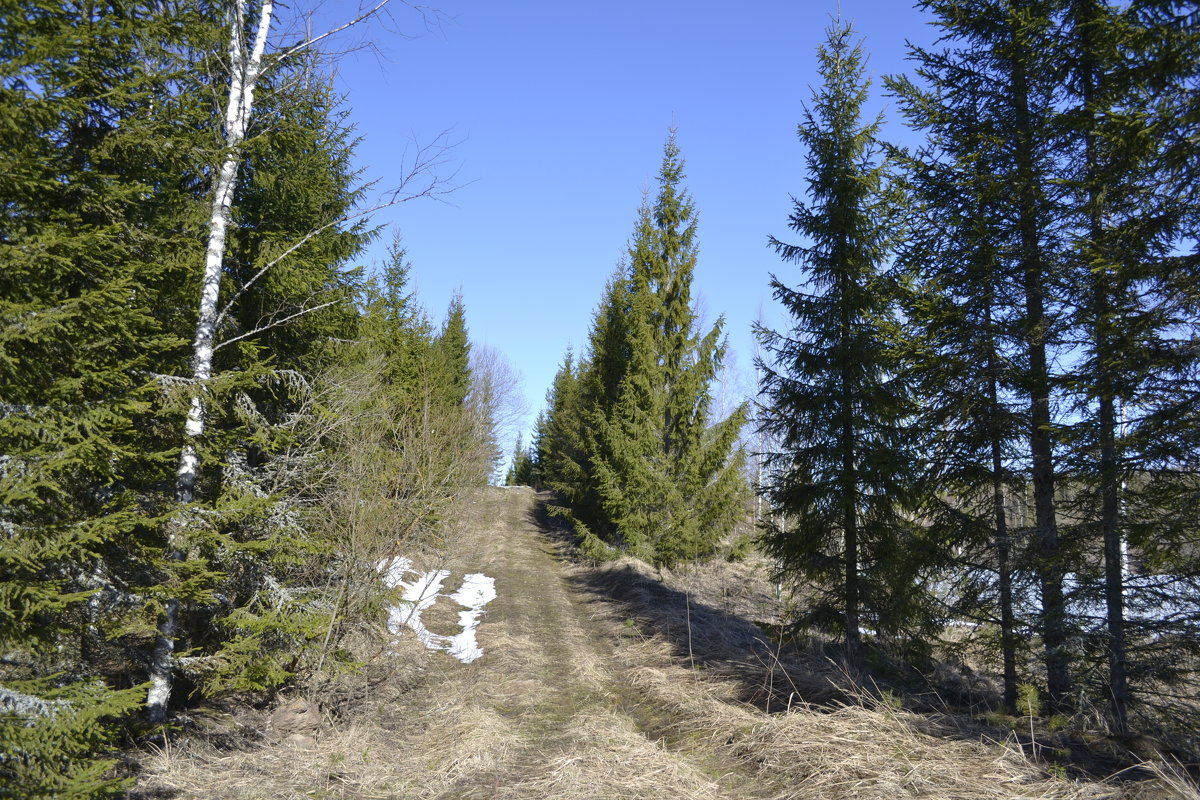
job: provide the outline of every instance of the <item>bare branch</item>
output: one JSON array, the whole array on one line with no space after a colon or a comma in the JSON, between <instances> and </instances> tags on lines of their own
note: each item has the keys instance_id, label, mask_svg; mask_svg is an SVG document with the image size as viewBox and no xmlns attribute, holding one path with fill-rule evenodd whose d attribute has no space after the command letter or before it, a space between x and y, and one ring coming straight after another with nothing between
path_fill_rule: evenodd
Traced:
<instances>
[{"instance_id":1,"label":"bare branch","mask_svg":"<svg viewBox=\"0 0 1200 800\"><path fill-rule=\"evenodd\" d=\"M364 11L360 10L357 16L320 34L306 38L296 44L285 47L276 53L272 65L276 65L295 55L299 54L311 48L321 42L371 19L380 15L385 11L387 6L393 3L406 6L420 14L426 21L427 29L430 15L430 8L411 3L406 0L378 0L374 5Z\"/></svg>"},{"instance_id":2,"label":"bare branch","mask_svg":"<svg viewBox=\"0 0 1200 800\"><path fill-rule=\"evenodd\" d=\"M290 321L305 315L342 302L341 298L322 303L316 306L304 308L281 319L275 320L219 343L213 348L214 352L225 346L285 324Z\"/></svg>"},{"instance_id":3,"label":"bare branch","mask_svg":"<svg viewBox=\"0 0 1200 800\"><path fill-rule=\"evenodd\" d=\"M453 191L458 187L450 184L457 171L448 178L441 178L433 172L435 168L446 163L445 154L455 145L441 143L449 136L449 131L443 131L430 144L419 147L410 167L406 169L397 187L390 192L386 199L370 207L340 217L311 230L277 256L269 261L235 292L216 318L215 327L219 327L237 302L251 286L273 268L317 236L335 227L367 216L377 211L419 198L435 198ZM428 176L428 181L412 192L406 192L407 188L423 175Z\"/></svg>"}]
</instances>

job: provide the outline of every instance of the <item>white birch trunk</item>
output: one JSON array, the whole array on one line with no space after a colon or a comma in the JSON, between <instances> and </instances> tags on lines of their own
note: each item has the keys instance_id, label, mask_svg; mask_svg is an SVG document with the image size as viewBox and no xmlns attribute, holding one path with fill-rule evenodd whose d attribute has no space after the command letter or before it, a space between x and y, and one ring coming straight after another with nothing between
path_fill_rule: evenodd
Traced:
<instances>
[{"instance_id":1,"label":"white birch trunk","mask_svg":"<svg viewBox=\"0 0 1200 800\"><path fill-rule=\"evenodd\" d=\"M243 32L246 0L235 0L230 13L229 34L230 79L224 131L224 157L215 181L197 326L193 343L192 370L193 391L185 426L185 437L177 473L176 499L181 506L194 501L199 468L199 459L195 441L203 434L205 426L204 392L211 377L223 261L233 193L240 164L241 148L252 109L254 92L260 72L273 10L273 0L262 0L253 48L247 54ZM171 597L165 604L150 668L150 686L147 699L147 714L151 722L164 722L172 684L172 669L179 601ZM184 560L186 524L182 511L179 519L171 525L166 542L170 560Z\"/></svg>"}]
</instances>

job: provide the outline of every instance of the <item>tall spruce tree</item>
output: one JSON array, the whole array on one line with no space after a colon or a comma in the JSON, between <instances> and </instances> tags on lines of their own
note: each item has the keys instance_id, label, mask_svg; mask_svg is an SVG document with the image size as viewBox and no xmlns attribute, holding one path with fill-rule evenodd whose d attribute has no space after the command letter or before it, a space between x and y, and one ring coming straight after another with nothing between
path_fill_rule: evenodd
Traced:
<instances>
[{"instance_id":1,"label":"tall spruce tree","mask_svg":"<svg viewBox=\"0 0 1200 800\"><path fill-rule=\"evenodd\" d=\"M852 27L840 22L830 27L817 55L823 81L798 131L807 152L809 205L795 200L789 226L812 244L789 244L772 237L769 244L786 260L801 266L800 289L773 276L772 291L794 320L786 332L757 329L771 362L762 362L763 423L782 449L770 456L768 494L775 513L764 530L764 543L785 572L810 578L826 592L809 613L812 623L844 633L848 663L859 669L865 664L861 630L868 627L886 635L901 633L926 617L915 574L920 564L907 515L913 498L911 457L906 448L904 427L910 411L892 341L897 332L893 289L884 270L894 243L897 197L890 193L886 165L879 157L878 120L863 125L860 114L868 90L861 47L852 42Z\"/></svg>"},{"instance_id":2,"label":"tall spruce tree","mask_svg":"<svg viewBox=\"0 0 1200 800\"><path fill-rule=\"evenodd\" d=\"M0 739L5 743L0 772L0 794L25 797L88 797L113 795L123 783L92 756L111 746L111 723L138 703L131 693L110 688L139 678L129 657L148 624L138 596L153 579L147 549L163 506L162 486L170 472L157 425L167 413L160 376L170 373L181 341L161 316L186 265L194 209L191 183L201 168L193 158L206 152L204 107L179 88L195 85L186 56L207 47L212 28L194 7L138 3L91 3L82 17L72 4L19 3L0 13L0 131L7 165L0 176L0 490L0 646L6 654L0 667ZM118 635L129 636L128 649L111 642Z\"/></svg>"},{"instance_id":3,"label":"tall spruce tree","mask_svg":"<svg viewBox=\"0 0 1200 800\"><path fill-rule=\"evenodd\" d=\"M610 414L600 422L593 462L603 511L622 545L635 555L662 566L709 555L739 517L746 490L741 468L744 457L736 442L747 415L744 405L724 420L712 421L710 385L717 375L725 350L720 321L706 333L700 333L691 297L691 283L697 258L695 209L681 183L685 174L673 130L665 145L658 193L652 206L643 206L631 248L624 321L628 359Z\"/></svg>"},{"instance_id":4,"label":"tall spruce tree","mask_svg":"<svg viewBox=\"0 0 1200 800\"><path fill-rule=\"evenodd\" d=\"M572 350L568 349L547 393L545 419L540 431L537 460L546 486L560 493L567 504L580 516L579 508L586 502L587 470L587 456L585 450L585 421L580 401L578 367Z\"/></svg>"},{"instance_id":5,"label":"tall spruce tree","mask_svg":"<svg viewBox=\"0 0 1200 800\"><path fill-rule=\"evenodd\" d=\"M942 34L939 52L918 55L935 88L935 94L910 114L952 141L967 176L968 201L977 207L968 211L982 236L973 245L991 248L997 266L990 278L979 272L971 279L985 282L963 287L963 293L977 299L990 294L998 305L1010 304L1009 313L990 318L989 330L1010 339L1004 357L1010 409L1023 408L1022 455L1011 462L1031 488L1034 511L1029 544L1029 569L1036 577L1041 604L1037 627L1042 641L1051 709L1066 710L1071 699L1070 624L1064 580L1070 560L1060 537L1056 451L1061 420L1054 412L1061 395L1061 376L1054 371L1065 351L1066 312L1062 296L1069 283L1062 246L1062 186L1055 180L1061 157L1061 130L1056 121L1062 61L1056 58L1055 20L1062 4L1057 0L989 0L968 6L948 0L931 0L920 5L933 13ZM993 491L1005 468L992 459ZM963 326L979 325L979 318L959 321ZM989 184L1003 189L979 194ZM997 423L1007 414L997 405Z\"/></svg>"},{"instance_id":6,"label":"tall spruce tree","mask_svg":"<svg viewBox=\"0 0 1200 800\"><path fill-rule=\"evenodd\" d=\"M998 61L996 136L1003 141L1007 162L997 169L1009 182L1014 204L1009 210L1015 223L1015 261L1023 297L1023 314L1019 322L1024 364L1016 383L1029 404L1029 456L1034 508L1034 535L1037 546L1036 569L1041 597L1041 628L1050 708L1061 711L1070 708L1073 687L1069 663L1069 623L1064 586L1066 566L1059 530L1056 487L1053 356L1062 334L1061 308L1054 303L1054 282L1062 276L1061 255L1054 235L1056 190L1049 177L1053 174L1055 70L1049 59L1054 50L1049 33L1055 3L1041 0L1014 0L998 7L981 6L967 24L975 28L968 34Z\"/></svg>"},{"instance_id":7,"label":"tall spruce tree","mask_svg":"<svg viewBox=\"0 0 1200 800\"><path fill-rule=\"evenodd\" d=\"M441 330L435 342L434 350L441 373L441 391L446 401L453 406L462 407L466 400L471 384L470 355L470 344L465 321L465 311L461 296L457 294L451 301Z\"/></svg>"},{"instance_id":8,"label":"tall spruce tree","mask_svg":"<svg viewBox=\"0 0 1200 800\"><path fill-rule=\"evenodd\" d=\"M971 61L941 49L911 48L921 86L905 76L887 79L911 127L927 134L925 145L898 156L912 207L907 237L897 259L909 283L903 300L910 334L906 337L907 380L920 400L914 435L921 435L927 484L937 489L924 494L922 514L938 531L945 557L954 554L952 613L998 625L1005 707L1017 713L1019 627L1014 592L1021 519L1014 518L1012 497L1023 491L1023 477L1015 468L1012 452L1027 424L1012 395L1016 299L1011 271L1003 258L1005 236L1000 215L1006 187L994 174L989 122L981 112L985 78Z\"/></svg>"},{"instance_id":9,"label":"tall spruce tree","mask_svg":"<svg viewBox=\"0 0 1200 800\"><path fill-rule=\"evenodd\" d=\"M1176 98L1196 68L1180 59L1182 29L1150 12L1154 7L1117 6L1100 0L1069 0L1058 25L1066 56L1065 104L1062 112L1073 257L1070 299L1081 352L1070 383L1075 397L1070 471L1080 487L1071 516L1083 520L1084 533L1102 541L1104 619L1101 651L1108 664L1107 693L1115 732L1129 734L1130 679L1126 575L1131 526L1124 508L1145 507L1147 498L1136 498L1145 486L1146 465L1135 444L1144 432L1139 416L1152 375L1178 373L1189 359L1169 343L1195 323L1170 287L1186 262L1175 254L1183 243L1190 208L1171 186L1168 143L1177 124L1169 98ZM1139 624L1137 641L1153 640ZM1139 672L1153 674L1149 663L1141 663Z\"/></svg>"},{"instance_id":10,"label":"tall spruce tree","mask_svg":"<svg viewBox=\"0 0 1200 800\"><path fill-rule=\"evenodd\" d=\"M579 419L578 484L574 489L571 507L574 517L596 535L608 540L616 539L615 523L606 512L595 465L611 455L608 442L603 433L621 395L622 383L630 368L630 290L628 261L623 260L608 281L593 320L584 357L577 368Z\"/></svg>"}]
</instances>

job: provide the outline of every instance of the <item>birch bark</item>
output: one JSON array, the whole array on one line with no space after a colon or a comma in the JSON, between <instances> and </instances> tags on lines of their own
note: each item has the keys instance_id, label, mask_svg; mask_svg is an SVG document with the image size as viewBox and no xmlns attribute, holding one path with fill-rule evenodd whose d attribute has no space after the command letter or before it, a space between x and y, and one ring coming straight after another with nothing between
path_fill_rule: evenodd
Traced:
<instances>
[{"instance_id":1,"label":"birch bark","mask_svg":"<svg viewBox=\"0 0 1200 800\"><path fill-rule=\"evenodd\" d=\"M193 502L199 471L199 458L196 443L205 430L204 392L211 378L222 269L233 194L241 159L241 148L245 135L273 14L273 0L262 0L252 48L247 53L244 31L246 0L234 0L229 19L230 82L225 115L223 161L217 174L214 188L197 325L192 347L192 395L184 430L185 435L176 478L176 500L182 507ZM178 618L179 600L173 597L167 600L161 617L150 669L150 686L147 699L147 715L152 723L164 722L172 685L171 672ZM186 509L181 508L180 515L168 532L168 558L174 561L184 560L187 534Z\"/></svg>"}]
</instances>

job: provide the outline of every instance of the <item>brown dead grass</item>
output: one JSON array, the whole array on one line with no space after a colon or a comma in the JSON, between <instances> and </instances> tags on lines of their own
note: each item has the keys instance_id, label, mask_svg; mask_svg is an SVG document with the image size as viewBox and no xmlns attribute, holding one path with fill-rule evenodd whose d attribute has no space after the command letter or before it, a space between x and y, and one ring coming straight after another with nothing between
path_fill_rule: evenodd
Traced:
<instances>
[{"instance_id":1,"label":"brown dead grass","mask_svg":"<svg viewBox=\"0 0 1200 800\"><path fill-rule=\"evenodd\" d=\"M748 585L753 565L721 565L713 573L669 574L664 581L644 564L622 563L594 568L562 563L556 545L536 527L532 492L512 489L483 492L465 503L467 526L450 565L455 572L480 571L497 578L498 593L478 632L486 656L469 666L415 648L411 639L399 641L389 657L404 691L376 685L354 693L355 704L325 710L323 726L310 741L284 742L267 729L234 747L192 735L144 755L137 796L183 798L492 798L546 800L874 798L1046 798L1074 800L1153 798L1200 799L1181 772L1160 768L1157 778L1134 783L1078 782L1057 778L1011 743L987 741L922 715L851 701L850 690L795 657L781 660L779 647L749 617L770 622L769 595ZM717 573L747 582L747 589L720 589ZM791 702L786 713L764 713L761 686L769 703Z\"/></svg>"}]
</instances>

